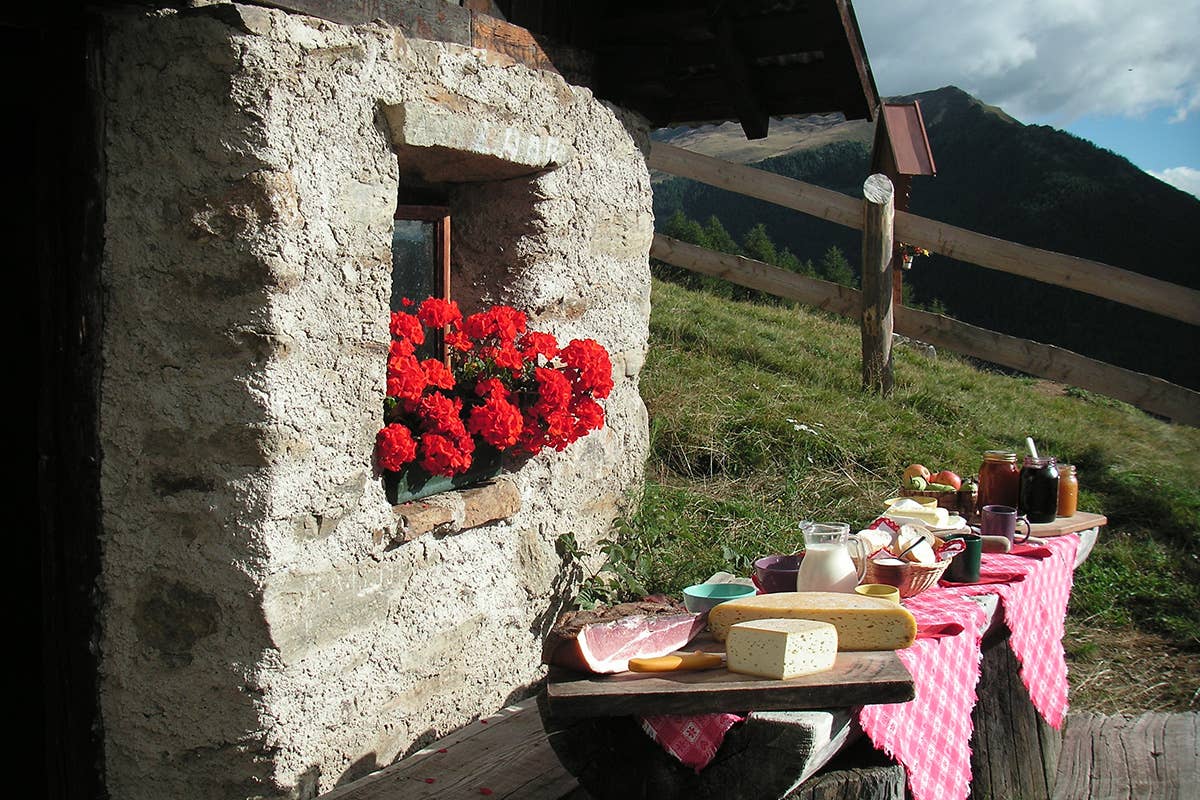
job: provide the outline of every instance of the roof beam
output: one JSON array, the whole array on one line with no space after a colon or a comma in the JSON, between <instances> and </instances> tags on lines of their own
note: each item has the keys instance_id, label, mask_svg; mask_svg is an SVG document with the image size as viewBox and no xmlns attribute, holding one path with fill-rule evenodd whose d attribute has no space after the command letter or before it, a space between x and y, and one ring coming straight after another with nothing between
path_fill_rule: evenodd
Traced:
<instances>
[{"instance_id":1,"label":"roof beam","mask_svg":"<svg viewBox=\"0 0 1200 800\"><path fill-rule=\"evenodd\" d=\"M717 56L727 88L746 136L749 140L767 138L769 126L769 116L759 100L750 67L735 40L731 23L726 13L720 12L713 16L712 23L717 39Z\"/></svg>"}]
</instances>

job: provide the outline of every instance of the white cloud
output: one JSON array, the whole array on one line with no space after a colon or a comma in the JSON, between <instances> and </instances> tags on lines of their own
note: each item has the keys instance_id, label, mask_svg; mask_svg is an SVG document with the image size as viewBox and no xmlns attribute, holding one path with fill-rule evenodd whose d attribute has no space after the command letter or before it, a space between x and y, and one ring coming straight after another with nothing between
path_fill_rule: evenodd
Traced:
<instances>
[{"instance_id":1,"label":"white cloud","mask_svg":"<svg viewBox=\"0 0 1200 800\"><path fill-rule=\"evenodd\" d=\"M1139 116L1155 108L1169 108L1178 121L1200 111L1200 46L1196 45L1200 24L1200 0L1161 0L1151 3L1126 0L912 0L866 1L855 6L877 85L883 95L906 94L953 84L1025 121L1047 121L1061 126L1085 114Z\"/></svg>"},{"instance_id":2,"label":"white cloud","mask_svg":"<svg viewBox=\"0 0 1200 800\"><path fill-rule=\"evenodd\" d=\"M1200 170L1185 166L1180 166L1166 169L1161 171L1148 171L1149 174L1181 190L1200 198Z\"/></svg>"}]
</instances>

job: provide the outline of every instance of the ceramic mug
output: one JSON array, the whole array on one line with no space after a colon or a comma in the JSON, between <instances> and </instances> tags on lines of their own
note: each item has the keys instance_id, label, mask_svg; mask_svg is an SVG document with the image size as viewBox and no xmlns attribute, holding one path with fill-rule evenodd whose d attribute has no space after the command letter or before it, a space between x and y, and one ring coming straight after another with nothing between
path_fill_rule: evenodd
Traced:
<instances>
[{"instance_id":1,"label":"ceramic mug","mask_svg":"<svg viewBox=\"0 0 1200 800\"><path fill-rule=\"evenodd\" d=\"M1015 535L1017 522L1023 523L1025 527L1025 535L1019 542L1024 542L1028 540L1031 534L1031 524L1026 517L1017 515L1017 509L1009 506L999 505L988 505L983 507L981 515L980 533L985 536L1005 536L1011 544L1016 542Z\"/></svg>"},{"instance_id":2,"label":"ceramic mug","mask_svg":"<svg viewBox=\"0 0 1200 800\"><path fill-rule=\"evenodd\" d=\"M963 551L954 556L944 575L945 580L957 583L974 583L980 581L980 575L982 548L982 539L980 535L971 533L963 533L947 536L945 541L962 540L965 546Z\"/></svg>"}]
</instances>

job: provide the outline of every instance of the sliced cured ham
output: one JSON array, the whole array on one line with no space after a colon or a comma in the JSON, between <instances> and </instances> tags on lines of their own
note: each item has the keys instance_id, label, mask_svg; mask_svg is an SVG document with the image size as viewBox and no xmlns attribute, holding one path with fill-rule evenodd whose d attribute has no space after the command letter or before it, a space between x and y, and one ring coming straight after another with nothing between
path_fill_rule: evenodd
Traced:
<instances>
[{"instance_id":1,"label":"sliced cured ham","mask_svg":"<svg viewBox=\"0 0 1200 800\"><path fill-rule=\"evenodd\" d=\"M651 658L666 655L684 647L705 628L704 615L687 612L681 605L637 601L591 611L568 612L561 617L547 637L543 649L543 661L575 670L603 674L627 671L630 658Z\"/></svg>"}]
</instances>

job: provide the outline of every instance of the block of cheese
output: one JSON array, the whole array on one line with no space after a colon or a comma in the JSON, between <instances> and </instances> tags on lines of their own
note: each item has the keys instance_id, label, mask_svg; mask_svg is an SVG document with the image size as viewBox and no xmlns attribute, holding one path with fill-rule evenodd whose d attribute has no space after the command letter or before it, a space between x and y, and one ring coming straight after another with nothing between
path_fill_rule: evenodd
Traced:
<instances>
[{"instance_id":1,"label":"block of cheese","mask_svg":"<svg viewBox=\"0 0 1200 800\"><path fill-rule=\"evenodd\" d=\"M830 623L837 629L839 649L845 651L890 650L908 647L915 639L917 628L915 619L910 612L890 600L847 593L821 592L781 592L727 601L716 606L709 613L709 625L715 638L724 642L731 625L749 620L778 618L811 620Z\"/></svg>"},{"instance_id":2,"label":"block of cheese","mask_svg":"<svg viewBox=\"0 0 1200 800\"><path fill-rule=\"evenodd\" d=\"M730 627L726 640L727 670L734 672L769 678L786 679L827 670L833 667L838 647L837 629L829 623L798 619L763 619L737 623Z\"/></svg>"}]
</instances>

